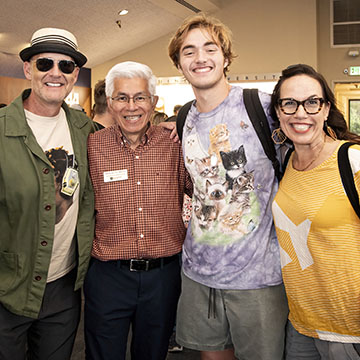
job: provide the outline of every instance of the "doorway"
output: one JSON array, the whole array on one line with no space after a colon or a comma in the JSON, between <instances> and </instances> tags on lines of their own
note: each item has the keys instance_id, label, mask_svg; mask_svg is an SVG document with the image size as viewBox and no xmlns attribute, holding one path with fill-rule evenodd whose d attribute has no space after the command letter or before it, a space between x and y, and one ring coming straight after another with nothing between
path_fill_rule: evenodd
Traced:
<instances>
[{"instance_id":1,"label":"doorway","mask_svg":"<svg viewBox=\"0 0 360 360\"><path fill-rule=\"evenodd\" d=\"M350 129L350 131L356 133L360 135L360 82L352 82L350 83L335 83L334 92L338 108L342 111Z\"/></svg>"}]
</instances>

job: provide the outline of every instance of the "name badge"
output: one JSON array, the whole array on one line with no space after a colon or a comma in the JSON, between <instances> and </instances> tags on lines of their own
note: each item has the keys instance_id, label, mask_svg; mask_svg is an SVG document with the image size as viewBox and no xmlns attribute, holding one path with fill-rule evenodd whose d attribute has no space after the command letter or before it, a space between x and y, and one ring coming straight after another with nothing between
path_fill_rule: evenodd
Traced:
<instances>
[{"instance_id":1,"label":"name badge","mask_svg":"<svg viewBox=\"0 0 360 360\"><path fill-rule=\"evenodd\" d=\"M111 182L116 181L127 180L128 178L128 174L127 169L122 169L124 170L120 170L110 171L104 172L104 182Z\"/></svg>"},{"instance_id":2,"label":"name badge","mask_svg":"<svg viewBox=\"0 0 360 360\"><path fill-rule=\"evenodd\" d=\"M62 180L62 184L61 193L65 194L69 196L73 196L74 193L79 184L79 180L78 171L72 168L67 168L64 175Z\"/></svg>"}]
</instances>

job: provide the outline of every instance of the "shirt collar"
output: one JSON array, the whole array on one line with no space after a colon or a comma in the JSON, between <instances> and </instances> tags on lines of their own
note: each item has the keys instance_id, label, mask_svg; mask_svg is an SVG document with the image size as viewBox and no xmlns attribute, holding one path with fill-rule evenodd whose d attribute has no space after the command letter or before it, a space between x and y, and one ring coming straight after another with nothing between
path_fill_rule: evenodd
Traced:
<instances>
[{"instance_id":1,"label":"shirt collar","mask_svg":"<svg viewBox=\"0 0 360 360\"><path fill-rule=\"evenodd\" d=\"M147 130L146 131L142 137L140 141L140 146L144 146L148 144L150 142L154 135L155 131L155 127L149 122L147 126L148 126ZM116 128L117 130L119 141L122 145L129 144L131 143L127 140L125 135L123 134L121 129L119 125Z\"/></svg>"}]
</instances>

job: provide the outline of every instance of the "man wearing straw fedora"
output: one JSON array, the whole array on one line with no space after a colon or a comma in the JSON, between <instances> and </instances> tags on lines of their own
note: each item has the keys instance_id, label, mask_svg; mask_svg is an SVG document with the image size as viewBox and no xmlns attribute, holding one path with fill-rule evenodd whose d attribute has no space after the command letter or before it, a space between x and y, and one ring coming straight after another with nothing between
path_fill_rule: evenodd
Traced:
<instances>
[{"instance_id":1,"label":"man wearing straw fedora","mask_svg":"<svg viewBox=\"0 0 360 360\"><path fill-rule=\"evenodd\" d=\"M26 90L8 106L0 110L0 334L0 359L18 360L26 358L44 360L64 360L70 358L80 316L81 300L80 289L87 269L93 237L93 195L91 183L88 175L86 146L88 134L93 131L93 125L84 113L69 108L64 101L76 82L80 69L87 61L86 57L78 51L76 37L65 29L43 28L33 34L30 46L20 52L26 78L30 81L31 88Z\"/></svg>"}]
</instances>

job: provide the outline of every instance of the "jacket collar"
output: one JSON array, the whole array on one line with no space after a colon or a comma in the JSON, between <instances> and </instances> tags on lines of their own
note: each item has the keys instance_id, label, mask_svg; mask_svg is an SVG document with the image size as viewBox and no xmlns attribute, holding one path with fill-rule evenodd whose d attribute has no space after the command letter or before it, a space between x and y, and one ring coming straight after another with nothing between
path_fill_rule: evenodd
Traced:
<instances>
[{"instance_id":1,"label":"jacket collar","mask_svg":"<svg viewBox=\"0 0 360 360\"><path fill-rule=\"evenodd\" d=\"M6 116L5 127L5 136L29 136L30 129L26 121L26 119L23 105L23 101L28 98L31 92L31 89L27 89L7 107L5 111ZM72 125L78 128L81 128L86 125L88 121L85 116L76 116L77 111L69 108L65 102L63 102L62 107L66 114L68 120L71 111Z\"/></svg>"}]
</instances>

